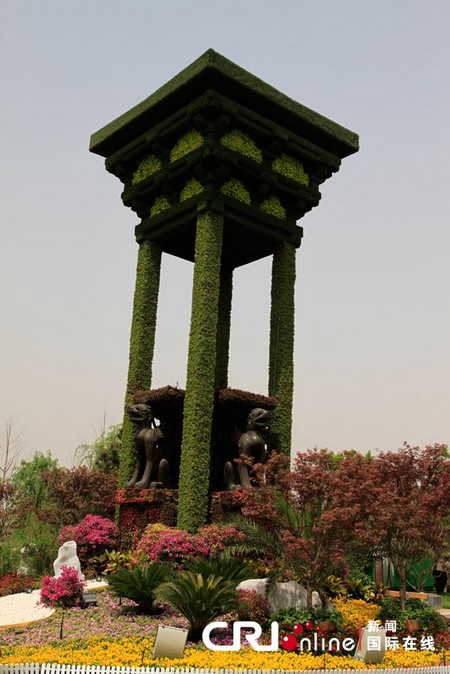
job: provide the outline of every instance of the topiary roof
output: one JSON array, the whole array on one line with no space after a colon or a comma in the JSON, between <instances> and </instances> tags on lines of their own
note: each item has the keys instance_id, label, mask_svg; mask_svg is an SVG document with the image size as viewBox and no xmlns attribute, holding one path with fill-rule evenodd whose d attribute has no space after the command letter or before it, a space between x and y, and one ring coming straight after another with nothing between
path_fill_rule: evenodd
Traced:
<instances>
[{"instance_id":1,"label":"topiary roof","mask_svg":"<svg viewBox=\"0 0 450 674\"><path fill-rule=\"evenodd\" d=\"M91 151L105 157L109 156L134 139L138 134L143 133L163 121L167 116L196 98L210 88L251 109L264 112L265 117L298 135L305 137L325 150L343 158L358 151L359 146L358 135L351 131L292 99L210 48L196 60L150 96L92 135L90 145Z\"/></svg>"}]
</instances>

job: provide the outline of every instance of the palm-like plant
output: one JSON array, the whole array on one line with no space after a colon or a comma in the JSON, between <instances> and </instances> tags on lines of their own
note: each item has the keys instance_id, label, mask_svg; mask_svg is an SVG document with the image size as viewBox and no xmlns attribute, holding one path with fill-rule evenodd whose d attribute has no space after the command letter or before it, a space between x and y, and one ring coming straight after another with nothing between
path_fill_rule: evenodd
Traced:
<instances>
[{"instance_id":1,"label":"palm-like plant","mask_svg":"<svg viewBox=\"0 0 450 674\"><path fill-rule=\"evenodd\" d=\"M207 559L202 557L198 557L191 560L187 566L187 570L192 571L195 575L200 574L205 578L212 576L221 576L223 579L233 581L236 587L242 581L251 577L250 571L242 561L236 558L232 557L219 556L214 558Z\"/></svg>"},{"instance_id":2,"label":"palm-like plant","mask_svg":"<svg viewBox=\"0 0 450 674\"><path fill-rule=\"evenodd\" d=\"M177 578L160 586L156 593L158 598L167 601L180 611L190 624L190 639L194 641L200 640L203 628L218 616L225 613L233 608L236 602L236 582L216 575L203 576L202 574L187 570L180 573Z\"/></svg>"},{"instance_id":3,"label":"palm-like plant","mask_svg":"<svg viewBox=\"0 0 450 674\"><path fill-rule=\"evenodd\" d=\"M154 603L156 592L160 585L166 581L169 575L169 570L166 566L153 562L146 566L131 568L120 567L114 574L107 576L107 580L111 589L116 595L130 599L137 603L140 611L144 613L152 613L154 610Z\"/></svg>"}]
</instances>

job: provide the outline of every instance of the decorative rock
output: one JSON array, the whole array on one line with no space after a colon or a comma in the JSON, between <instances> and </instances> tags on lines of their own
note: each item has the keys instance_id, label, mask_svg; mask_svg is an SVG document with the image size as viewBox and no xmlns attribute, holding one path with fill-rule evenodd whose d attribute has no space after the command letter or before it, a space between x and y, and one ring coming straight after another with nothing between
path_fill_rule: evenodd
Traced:
<instances>
[{"instance_id":1,"label":"decorative rock","mask_svg":"<svg viewBox=\"0 0 450 674\"><path fill-rule=\"evenodd\" d=\"M57 558L54 562L53 565L55 577L58 578L61 574L61 568L62 566L75 568L78 572L78 576L81 581L85 580L84 574L82 574L79 559L77 555L77 545L75 541L66 541L59 549Z\"/></svg>"},{"instance_id":2,"label":"decorative rock","mask_svg":"<svg viewBox=\"0 0 450 674\"><path fill-rule=\"evenodd\" d=\"M17 570L18 575L26 576L30 575L30 570L27 559L31 545L26 545L20 549L21 557L20 564Z\"/></svg>"},{"instance_id":3,"label":"decorative rock","mask_svg":"<svg viewBox=\"0 0 450 674\"><path fill-rule=\"evenodd\" d=\"M241 582L237 587L238 590L242 590L251 591L255 590L261 594L265 599L266 597L268 578L263 579L249 579Z\"/></svg>"},{"instance_id":4,"label":"decorative rock","mask_svg":"<svg viewBox=\"0 0 450 674\"><path fill-rule=\"evenodd\" d=\"M290 581L283 583L278 583L271 589L267 598L271 612L275 612L281 609L292 607L298 608L302 608L306 607L307 590L295 581ZM322 604L318 593L314 591L312 601L313 607L321 607Z\"/></svg>"},{"instance_id":5,"label":"decorative rock","mask_svg":"<svg viewBox=\"0 0 450 674\"><path fill-rule=\"evenodd\" d=\"M268 578L264 579L252 579L246 580L240 583L237 588L239 590L256 590L265 598L267 598L271 612L275 612L281 609L292 607L298 608L302 608L306 607L307 590L295 581L291 581L284 583L276 583L270 590L267 597L267 588ZM318 594L315 590L313 593L313 607L321 607L322 603Z\"/></svg>"}]
</instances>

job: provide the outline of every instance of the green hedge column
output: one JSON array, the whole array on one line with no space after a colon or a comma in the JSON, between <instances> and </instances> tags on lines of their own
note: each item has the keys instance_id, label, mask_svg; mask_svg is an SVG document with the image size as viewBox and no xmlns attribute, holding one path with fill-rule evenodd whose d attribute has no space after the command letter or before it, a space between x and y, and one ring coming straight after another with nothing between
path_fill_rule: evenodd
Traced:
<instances>
[{"instance_id":1,"label":"green hedge column","mask_svg":"<svg viewBox=\"0 0 450 674\"><path fill-rule=\"evenodd\" d=\"M271 299L270 336L269 369L269 395L276 397L278 402L271 425L270 442L269 448L289 455L291 450L293 388L293 371L295 300L295 263L296 249L290 243L282 243L273 255Z\"/></svg>"},{"instance_id":2,"label":"green hedge column","mask_svg":"<svg viewBox=\"0 0 450 674\"><path fill-rule=\"evenodd\" d=\"M139 246L130 342L129 364L122 438L122 448L119 475L119 487L123 487L132 475L135 465L134 439L135 429L134 424L129 420L126 410L132 402L134 391L151 388L152 366L155 338L160 275L161 259L161 249L157 243L150 241L146 241Z\"/></svg>"},{"instance_id":3,"label":"green hedge column","mask_svg":"<svg viewBox=\"0 0 450 674\"><path fill-rule=\"evenodd\" d=\"M210 453L216 362L216 349L223 222L223 216L209 211L198 215L197 222L191 320L188 359L179 486L178 526L188 531L194 531L200 526L206 523L208 507Z\"/></svg>"},{"instance_id":4,"label":"green hedge column","mask_svg":"<svg viewBox=\"0 0 450 674\"><path fill-rule=\"evenodd\" d=\"M221 274L219 301L216 356L216 369L215 384L216 388L226 388L228 383L229 346L230 338L231 316L233 273L233 269L222 269Z\"/></svg>"}]
</instances>

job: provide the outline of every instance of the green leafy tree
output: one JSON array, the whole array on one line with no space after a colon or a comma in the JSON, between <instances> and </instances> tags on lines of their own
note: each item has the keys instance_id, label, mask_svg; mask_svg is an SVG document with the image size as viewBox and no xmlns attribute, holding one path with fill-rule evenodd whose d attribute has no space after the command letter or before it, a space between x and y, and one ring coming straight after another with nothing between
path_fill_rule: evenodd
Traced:
<instances>
[{"instance_id":1,"label":"green leafy tree","mask_svg":"<svg viewBox=\"0 0 450 674\"><path fill-rule=\"evenodd\" d=\"M120 459L120 452L122 445L122 424L110 426L107 430L103 430L93 444L83 443L77 447L75 455L79 463L85 465L91 469L99 470L106 473L112 473L118 471Z\"/></svg>"},{"instance_id":2,"label":"green leafy tree","mask_svg":"<svg viewBox=\"0 0 450 674\"><path fill-rule=\"evenodd\" d=\"M36 451L32 459L28 461L22 460L19 466L13 473L11 481L16 490L21 494L36 511L42 508L46 501L47 495L47 491L44 478L44 473L54 470L58 468L58 460L52 457L49 451L46 454Z\"/></svg>"}]
</instances>

